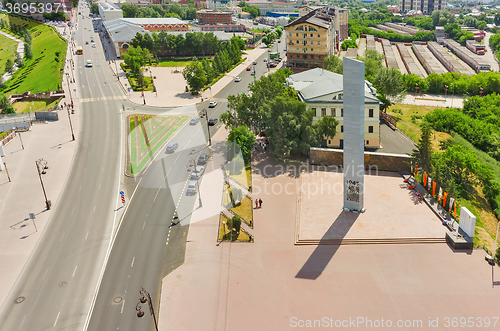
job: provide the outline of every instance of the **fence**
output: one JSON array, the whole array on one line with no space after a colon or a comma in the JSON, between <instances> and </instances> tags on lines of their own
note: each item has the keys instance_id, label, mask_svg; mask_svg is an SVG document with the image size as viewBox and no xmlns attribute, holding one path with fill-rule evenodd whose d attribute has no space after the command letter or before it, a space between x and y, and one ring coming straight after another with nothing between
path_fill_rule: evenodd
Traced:
<instances>
[{"instance_id":1,"label":"fence","mask_svg":"<svg viewBox=\"0 0 500 331\"><path fill-rule=\"evenodd\" d=\"M380 117L381 117L389 123L395 127L396 127L397 121L392 117L386 113L382 111L380 111Z\"/></svg>"}]
</instances>

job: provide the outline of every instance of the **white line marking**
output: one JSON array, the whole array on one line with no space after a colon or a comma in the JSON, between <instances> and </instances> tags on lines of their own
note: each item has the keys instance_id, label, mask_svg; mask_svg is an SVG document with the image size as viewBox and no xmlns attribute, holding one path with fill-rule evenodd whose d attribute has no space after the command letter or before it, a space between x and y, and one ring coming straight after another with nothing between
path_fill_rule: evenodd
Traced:
<instances>
[{"instance_id":1,"label":"white line marking","mask_svg":"<svg viewBox=\"0 0 500 331\"><path fill-rule=\"evenodd\" d=\"M89 232L89 230L86 235L85 240L88 238Z\"/></svg>"},{"instance_id":2,"label":"white line marking","mask_svg":"<svg viewBox=\"0 0 500 331\"><path fill-rule=\"evenodd\" d=\"M79 189L79 193L81 191L81 187L83 186L80 185Z\"/></svg>"},{"instance_id":3,"label":"white line marking","mask_svg":"<svg viewBox=\"0 0 500 331\"><path fill-rule=\"evenodd\" d=\"M60 312L59 312L56 318L55 322L53 326L55 327L57 323L58 319L60 315Z\"/></svg>"},{"instance_id":4,"label":"white line marking","mask_svg":"<svg viewBox=\"0 0 500 331\"><path fill-rule=\"evenodd\" d=\"M44 280L46 276L49 269L50 268L47 268L42 279L43 280Z\"/></svg>"},{"instance_id":5,"label":"white line marking","mask_svg":"<svg viewBox=\"0 0 500 331\"><path fill-rule=\"evenodd\" d=\"M98 187L99 191L101 187L101 183L99 183L99 189Z\"/></svg>"},{"instance_id":6,"label":"white line marking","mask_svg":"<svg viewBox=\"0 0 500 331\"><path fill-rule=\"evenodd\" d=\"M178 159L180 156L180 155L179 153L177 157L174 162L175 163L176 163Z\"/></svg>"},{"instance_id":7,"label":"white line marking","mask_svg":"<svg viewBox=\"0 0 500 331\"><path fill-rule=\"evenodd\" d=\"M75 207L73 207L71 214L72 215L73 215Z\"/></svg>"},{"instance_id":8,"label":"white line marking","mask_svg":"<svg viewBox=\"0 0 500 331\"><path fill-rule=\"evenodd\" d=\"M154 199L153 202L155 201L160 191L160 188L157 192L157 194L156 194Z\"/></svg>"},{"instance_id":9,"label":"white line marking","mask_svg":"<svg viewBox=\"0 0 500 331\"><path fill-rule=\"evenodd\" d=\"M23 318L23 319L18 329L19 331L21 329L22 325L23 325L27 315L26 314Z\"/></svg>"},{"instance_id":10,"label":"white line marking","mask_svg":"<svg viewBox=\"0 0 500 331\"><path fill-rule=\"evenodd\" d=\"M121 313L123 313L124 305L125 300L123 300L122 303Z\"/></svg>"},{"instance_id":11,"label":"white line marking","mask_svg":"<svg viewBox=\"0 0 500 331\"><path fill-rule=\"evenodd\" d=\"M77 267L76 265L72 276L73 278L75 274L77 269Z\"/></svg>"},{"instance_id":12,"label":"white line marking","mask_svg":"<svg viewBox=\"0 0 500 331\"><path fill-rule=\"evenodd\" d=\"M84 170L84 173L86 173L86 167Z\"/></svg>"},{"instance_id":13,"label":"white line marking","mask_svg":"<svg viewBox=\"0 0 500 331\"><path fill-rule=\"evenodd\" d=\"M143 231L146 224L146 222L144 222L142 229Z\"/></svg>"},{"instance_id":14,"label":"white line marking","mask_svg":"<svg viewBox=\"0 0 500 331\"><path fill-rule=\"evenodd\" d=\"M60 241L62 241L64 237L65 233L63 233L63 234Z\"/></svg>"},{"instance_id":15,"label":"white line marking","mask_svg":"<svg viewBox=\"0 0 500 331\"><path fill-rule=\"evenodd\" d=\"M189 140L186 145L185 148L187 148L187 147L191 141L192 140Z\"/></svg>"},{"instance_id":16,"label":"white line marking","mask_svg":"<svg viewBox=\"0 0 500 331\"><path fill-rule=\"evenodd\" d=\"M103 166L101 172L105 171L104 170L104 167Z\"/></svg>"},{"instance_id":17,"label":"white line marking","mask_svg":"<svg viewBox=\"0 0 500 331\"><path fill-rule=\"evenodd\" d=\"M134 255L131 265L131 267L133 267L135 259L135 257Z\"/></svg>"},{"instance_id":18,"label":"white line marking","mask_svg":"<svg viewBox=\"0 0 500 331\"><path fill-rule=\"evenodd\" d=\"M96 205L95 204L93 211L94 213L96 209Z\"/></svg>"}]
</instances>

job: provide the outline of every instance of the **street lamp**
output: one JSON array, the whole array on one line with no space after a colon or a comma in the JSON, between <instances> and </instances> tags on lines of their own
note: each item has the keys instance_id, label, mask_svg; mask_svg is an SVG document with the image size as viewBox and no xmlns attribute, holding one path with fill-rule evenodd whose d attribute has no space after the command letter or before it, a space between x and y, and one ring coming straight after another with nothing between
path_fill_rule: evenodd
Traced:
<instances>
[{"instance_id":1,"label":"street lamp","mask_svg":"<svg viewBox=\"0 0 500 331\"><path fill-rule=\"evenodd\" d=\"M207 126L208 136L209 146L211 146L211 140L209 126L209 121L207 111L206 109L202 109L200 113L200 118L201 118L205 117L207 122Z\"/></svg>"},{"instance_id":2,"label":"street lamp","mask_svg":"<svg viewBox=\"0 0 500 331\"><path fill-rule=\"evenodd\" d=\"M73 131L71 119L69 109L68 107L67 110L69 121L70 126L72 135L72 139L74 142L75 138L74 133Z\"/></svg>"},{"instance_id":3,"label":"street lamp","mask_svg":"<svg viewBox=\"0 0 500 331\"><path fill-rule=\"evenodd\" d=\"M448 89L448 85L445 85L445 104L446 102L446 97Z\"/></svg>"},{"instance_id":4,"label":"street lamp","mask_svg":"<svg viewBox=\"0 0 500 331\"><path fill-rule=\"evenodd\" d=\"M44 174L46 174L46 171L44 170L48 169L47 163L49 163L47 161L43 159L38 159L40 160L35 161L40 180L45 199L46 205L47 210L50 210L51 204L51 203L47 198L47 197L43 182L41 175Z\"/></svg>"},{"instance_id":5,"label":"street lamp","mask_svg":"<svg viewBox=\"0 0 500 331\"><path fill-rule=\"evenodd\" d=\"M418 83L415 83L415 88L417 95L418 93Z\"/></svg>"},{"instance_id":6,"label":"street lamp","mask_svg":"<svg viewBox=\"0 0 500 331\"><path fill-rule=\"evenodd\" d=\"M153 317L155 324L156 331L158 331L158 327L156 318L150 293L145 290L145 289L141 287L140 294L142 295L138 302L136 306L137 315L140 319L141 318L146 314L142 310L141 304L143 304L147 302L149 306L150 312Z\"/></svg>"},{"instance_id":7,"label":"street lamp","mask_svg":"<svg viewBox=\"0 0 500 331\"><path fill-rule=\"evenodd\" d=\"M480 97L482 97L483 93L483 89L484 88L480 87L480 91L479 94L480 92Z\"/></svg>"},{"instance_id":8,"label":"street lamp","mask_svg":"<svg viewBox=\"0 0 500 331\"><path fill-rule=\"evenodd\" d=\"M22 140L21 134L22 133L18 132L20 140L22 147L23 151L24 150L24 146ZM12 127L14 128L11 130L16 131L16 127Z\"/></svg>"}]
</instances>

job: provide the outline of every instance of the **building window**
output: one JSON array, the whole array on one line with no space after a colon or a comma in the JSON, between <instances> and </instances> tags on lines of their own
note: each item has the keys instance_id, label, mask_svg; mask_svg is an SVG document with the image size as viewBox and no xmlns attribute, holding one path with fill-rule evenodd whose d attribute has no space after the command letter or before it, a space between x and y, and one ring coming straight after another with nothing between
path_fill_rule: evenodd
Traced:
<instances>
[{"instance_id":1,"label":"building window","mask_svg":"<svg viewBox=\"0 0 500 331\"><path fill-rule=\"evenodd\" d=\"M304 26L300 26L296 28L295 31L304 31Z\"/></svg>"},{"instance_id":2,"label":"building window","mask_svg":"<svg viewBox=\"0 0 500 331\"><path fill-rule=\"evenodd\" d=\"M343 108L341 108L341 117L343 117L344 113Z\"/></svg>"},{"instance_id":3,"label":"building window","mask_svg":"<svg viewBox=\"0 0 500 331\"><path fill-rule=\"evenodd\" d=\"M307 52L307 48L303 48L303 52Z\"/></svg>"},{"instance_id":4,"label":"building window","mask_svg":"<svg viewBox=\"0 0 500 331\"><path fill-rule=\"evenodd\" d=\"M335 117L336 115L336 109L335 108L331 108L331 116Z\"/></svg>"},{"instance_id":5,"label":"building window","mask_svg":"<svg viewBox=\"0 0 500 331\"><path fill-rule=\"evenodd\" d=\"M306 38L304 37L307 37L307 33L303 33L302 36L302 37Z\"/></svg>"},{"instance_id":6,"label":"building window","mask_svg":"<svg viewBox=\"0 0 500 331\"><path fill-rule=\"evenodd\" d=\"M318 41L317 44L320 45L320 41Z\"/></svg>"},{"instance_id":7,"label":"building window","mask_svg":"<svg viewBox=\"0 0 500 331\"><path fill-rule=\"evenodd\" d=\"M326 116L326 108L322 108L321 111L321 116Z\"/></svg>"},{"instance_id":8,"label":"building window","mask_svg":"<svg viewBox=\"0 0 500 331\"><path fill-rule=\"evenodd\" d=\"M318 34L318 37L320 37L320 34Z\"/></svg>"},{"instance_id":9,"label":"building window","mask_svg":"<svg viewBox=\"0 0 500 331\"><path fill-rule=\"evenodd\" d=\"M292 58L293 58L293 54L289 54L289 57Z\"/></svg>"},{"instance_id":10,"label":"building window","mask_svg":"<svg viewBox=\"0 0 500 331\"><path fill-rule=\"evenodd\" d=\"M316 112L316 108L311 108L312 111L313 109L314 115L315 116L317 116Z\"/></svg>"},{"instance_id":11,"label":"building window","mask_svg":"<svg viewBox=\"0 0 500 331\"><path fill-rule=\"evenodd\" d=\"M366 140L366 145L369 145L369 140Z\"/></svg>"},{"instance_id":12,"label":"building window","mask_svg":"<svg viewBox=\"0 0 500 331\"><path fill-rule=\"evenodd\" d=\"M307 54L303 54L303 59L307 59Z\"/></svg>"},{"instance_id":13,"label":"building window","mask_svg":"<svg viewBox=\"0 0 500 331\"><path fill-rule=\"evenodd\" d=\"M317 31L314 27L310 26L309 29L309 31L312 31L317 32Z\"/></svg>"},{"instance_id":14,"label":"building window","mask_svg":"<svg viewBox=\"0 0 500 331\"><path fill-rule=\"evenodd\" d=\"M311 40L310 43L312 46L314 43L314 41Z\"/></svg>"},{"instance_id":15,"label":"building window","mask_svg":"<svg viewBox=\"0 0 500 331\"><path fill-rule=\"evenodd\" d=\"M338 99L338 100L342 100L343 96L343 94L339 94Z\"/></svg>"},{"instance_id":16,"label":"building window","mask_svg":"<svg viewBox=\"0 0 500 331\"><path fill-rule=\"evenodd\" d=\"M318 59L321 60L321 55L318 55Z\"/></svg>"},{"instance_id":17,"label":"building window","mask_svg":"<svg viewBox=\"0 0 500 331\"><path fill-rule=\"evenodd\" d=\"M297 38L298 37L298 33L296 33Z\"/></svg>"},{"instance_id":18,"label":"building window","mask_svg":"<svg viewBox=\"0 0 500 331\"><path fill-rule=\"evenodd\" d=\"M314 59L314 55L312 54L310 55L311 59ZM312 49L311 48L311 50L312 50Z\"/></svg>"},{"instance_id":19,"label":"building window","mask_svg":"<svg viewBox=\"0 0 500 331\"><path fill-rule=\"evenodd\" d=\"M299 49L301 48L297 47L297 51L301 50Z\"/></svg>"},{"instance_id":20,"label":"building window","mask_svg":"<svg viewBox=\"0 0 500 331\"><path fill-rule=\"evenodd\" d=\"M341 125L341 129L340 132L343 133L343 125Z\"/></svg>"},{"instance_id":21,"label":"building window","mask_svg":"<svg viewBox=\"0 0 500 331\"><path fill-rule=\"evenodd\" d=\"M373 113L373 109L369 109L369 117L372 118L374 114Z\"/></svg>"},{"instance_id":22,"label":"building window","mask_svg":"<svg viewBox=\"0 0 500 331\"><path fill-rule=\"evenodd\" d=\"M313 34L311 32L310 36L313 37Z\"/></svg>"},{"instance_id":23,"label":"building window","mask_svg":"<svg viewBox=\"0 0 500 331\"><path fill-rule=\"evenodd\" d=\"M292 36L292 33L290 31L289 35Z\"/></svg>"},{"instance_id":24,"label":"building window","mask_svg":"<svg viewBox=\"0 0 500 331\"><path fill-rule=\"evenodd\" d=\"M314 51L313 47L312 49L311 47L311 51ZM312 56L311 54L311 58L314 58Z\"/></svg>"},{"instance_id":25,"label":"building window","mask_svg":"<svg viewBox=\"0 0 500 331\"><path fill-rule=\"evenodd\" d=\"M296 40L296 44L299 44L299 40Z\"/></svg>"},{"instance_id":26,"label":"building window","mask_svg":"<svg viewBox=\"0 0 500 331\"><path fill-rule=\"evenodd\" d=\"M369 126L368 129L368 133L373 133L373 126Z\"/></svg>"},{"instance_id":27,"label":"building window","mask_svg":"<svg viewBox=\"0 0 500 331\"><path fill-rule=\"evenodd\" d=\"M328 140L328 144L330 145L331 144L331 140Z\"/></svg>"}]
</instances>

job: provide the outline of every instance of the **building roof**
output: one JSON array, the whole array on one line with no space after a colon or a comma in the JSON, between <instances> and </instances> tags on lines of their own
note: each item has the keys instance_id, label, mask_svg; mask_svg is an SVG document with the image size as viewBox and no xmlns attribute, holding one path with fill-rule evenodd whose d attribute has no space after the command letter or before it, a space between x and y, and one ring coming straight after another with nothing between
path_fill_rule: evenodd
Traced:
<instances>
[{"instance_id":1,"label":"building roof","mask_svg":"<svg viewBox=\"0 0 500 331\"><path fill-rule=\"evenodd\" d=\"M144 25L145 24L152 24L150 25L157 24L178 24L184 25L188 23L177 18L173 18L169 17L171 18L123 18L123 20L133 23L138 24Z\"/></svg>"},{"instance_id":2,"label":"building roof","mask_svg":"<svg viewBox=\"0 0 500 331\"><path fill-rule=\"evenodd\" d=\"M311 24L317 26L328 29L329 28L331 23L332 17L324 15L318 15L318 10L313 10L305 15L293 21L287 25L285 26L288 27L305 23Z\"/></svg>"},{"instance_id":3,"label":"building roof","mask_svg":"<svg viewBox=\"0 0 500 331\"><path fill-rule=\"evenodd\" d=\"M288 85L293 87L299 94L302 100L307 103L310 100L316 98L343 91L343 75L338 74L321 68L316 68L289 76L287 80ZM376 96L376 90L371 83L365 80L365 99L370 99L366 101L378 103L380 102Z\"/></svg>"},{"instance_id":4,"label":"building roof","mask_svg":"<svg viewBox=\"0 0 500 331\"><path fill-rule=\"evenodd\" d=\"M119 11L121 10L116 4L112 3L103 2L99 2L98 5L99 6L105 11Z\"/></svg>"}]
</instances>

